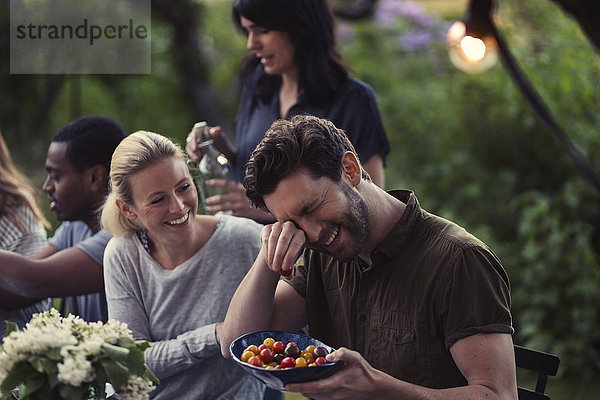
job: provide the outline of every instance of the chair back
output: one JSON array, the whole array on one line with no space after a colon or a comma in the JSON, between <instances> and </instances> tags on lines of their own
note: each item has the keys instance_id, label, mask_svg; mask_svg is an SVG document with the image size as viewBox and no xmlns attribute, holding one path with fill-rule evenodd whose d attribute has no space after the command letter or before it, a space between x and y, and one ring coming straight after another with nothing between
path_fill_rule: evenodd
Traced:
<instances>
[{"instance_id":1,"label":"chair back","mask_svg":"<svg viewBox=\"0 0 600 400\"><path fill-rule=\"evenodd\" d=\"M517 345L514 345L516 367L532 371L537 373L537 379L535 391L518 386L518 396L519 400L550 400L549 396L545 394L546 385L548 376L556 376L558 369L560 358L556 355Z\"/></svg>"}]
</instances>

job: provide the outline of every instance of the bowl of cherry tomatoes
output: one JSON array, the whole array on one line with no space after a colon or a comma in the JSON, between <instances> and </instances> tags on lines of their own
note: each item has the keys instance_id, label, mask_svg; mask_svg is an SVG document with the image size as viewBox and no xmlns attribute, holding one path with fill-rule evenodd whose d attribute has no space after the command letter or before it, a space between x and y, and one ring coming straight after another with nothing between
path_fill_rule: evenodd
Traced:
<instances>
[{"instance_id":1,"label":"bowl of cherry tomatoes","mask_svg":"<svg viewBox=\"0 0 600 400\"><path fill-rule=\"evenodd\" d=\"M336 350L320 341L298 332L271 330L245 334L232 342L230 346L230 352L234 361L249 373L262 381L269 387L276 390L284 390L285 384L307 382L317 380L327 377L342 367L343 362L327 362L324 356Z\"/></svg>"}]
</instances>

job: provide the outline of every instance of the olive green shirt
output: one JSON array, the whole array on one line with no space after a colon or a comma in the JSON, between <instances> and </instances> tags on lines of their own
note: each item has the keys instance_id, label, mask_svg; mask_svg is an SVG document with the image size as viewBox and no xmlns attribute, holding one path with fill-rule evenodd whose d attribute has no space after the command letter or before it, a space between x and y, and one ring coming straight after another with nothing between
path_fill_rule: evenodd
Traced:
<instances>
[{"instance_id":1,"label":"olive green shirt","mask_svg":"<svg viewBox=\"0 0 600 400\"><path fill-rule=\"evenodd\" d=\"M508 277L499 260L487 246L458 225L422 210L414 194L408 191L391 191L392 195L408 205L403 214L390 233L373 249L371 267L358 258L342 264L326 254L308 249L296 263L294 276L288 281L306 300L310 335L334 347L345 347L358 351L374 367L402 380L432 388L444 388L466 385L466 381L455 364L449 351L450 347L459 340L477 333L514 333L510 309L510 289Z\"/></svg>"}]
</instances>

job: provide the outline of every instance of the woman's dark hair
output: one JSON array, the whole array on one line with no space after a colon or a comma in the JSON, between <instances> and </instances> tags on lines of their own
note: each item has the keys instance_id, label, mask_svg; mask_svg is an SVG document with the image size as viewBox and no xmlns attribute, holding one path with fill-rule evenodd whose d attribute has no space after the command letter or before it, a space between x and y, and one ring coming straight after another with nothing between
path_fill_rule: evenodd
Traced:
<instances>
[{"instance_id":1,"label":"woman's dark hair","mask_svg":"<svg viewBox=\"0 0 600 400\"><path fill-rule=\"evenodd\" d=\"M245 32L240 22L241 15L265 29L289 32L295 51L295 62L298 68L300 93L312 103L323 102L331 98L339 88L349 73L336 48L334 28L334 18L327 0L236 0L233 5L232 16L235 24L241 32ZM265 74L259 84L257 92L260 97L269 98L280 84L280 76L273 76ZM261 61L253 54L249 54L244 61L241 75L243 82L256 70Z\"/></svg>"},{"instance_id":2,"label":"woman's dark hair","mask_svg":"<svg viewBox=\"0 0 600 400\"><path fill-rule=\"evenodd\" d=\"M278 120L273 123L263 139L255 149L246 165L246 171L243 185L246 190L246 194L254 206L268 211L264 201L263 197L274 192L278 184L284 179L301 169L305 170L314 180L325 176L335 182L340 182L342 171L342 159L345 153L349 151L357 155L356 151L343 130L339 129L329 120L308 115L297 115L288 120ZM370 180L369 176L363 168L362 173L363 179Z\"/></svg>"}]
</instances>

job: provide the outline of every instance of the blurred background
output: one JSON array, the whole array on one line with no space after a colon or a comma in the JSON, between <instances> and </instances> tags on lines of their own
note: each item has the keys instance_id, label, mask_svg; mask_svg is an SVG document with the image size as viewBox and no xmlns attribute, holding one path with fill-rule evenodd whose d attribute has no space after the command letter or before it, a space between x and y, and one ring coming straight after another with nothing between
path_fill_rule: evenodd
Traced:
<instances>
[{"instance_id":1,"label":"blurred background","mask_svg":"<svg viewBox=\"0 0 600 400\"><path fill-rule=\"evenodd\" d=\"M386 188L413 189L425 209L459 223L491 246L503 262L511 278L515 343L558 354L561 358L558 377L550 378L547 391L553 399L588 399L600 390L600 192L586 179L525 99L501 61L480 75L461 72L450 61L445 37L451 22L464 18L467 0L381 0L374 2L330 0L338 10L350 10L358 3L374 6L362 18L339 17L337 26L340 50L355 76L373 86L392 147L386 166ZM148 75L9 75L9 0L0 0L0 128L19 167L41 188L47 147L54 132L67 122L82 115L97 114L115 118L129 133L141 129L163 134L182 144L193 123L203 119L232 133L239 94L238 71L246 51L245 40L231 24L231 0L152 0L152 73ZM600 167L600 53L579 23L554 0L500 0L493 18L517 61L564 132L595 169ZM43 209L49 209L40 188ZM54 214L47 217L57 226Z\"/></svg>"}]
</instances>

